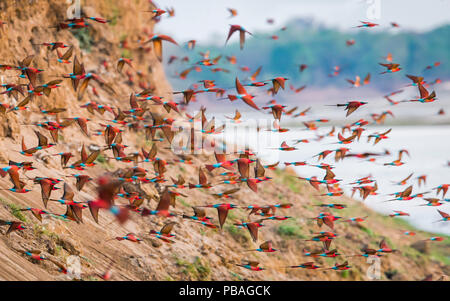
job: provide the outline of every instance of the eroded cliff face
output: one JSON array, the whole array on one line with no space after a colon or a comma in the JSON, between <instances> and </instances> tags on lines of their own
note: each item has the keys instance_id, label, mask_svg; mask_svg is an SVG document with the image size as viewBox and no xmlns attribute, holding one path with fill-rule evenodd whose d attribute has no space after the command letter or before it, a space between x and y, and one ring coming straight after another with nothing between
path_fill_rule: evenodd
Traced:
<instances>
[{"instance_id":1,"label":"eroded cliff face","mask_svg":"<svg viewBox=\"0 0 450 301\"><path fill-rule=\"evenodd\" d=\"M319 243L303 241L321 230L311 219L321 211L312 205L318 200L316 191L289 172L267 171L272 180L261 184L257 195L244 185L231 202L241 206L255 204L293 203L293 208L279 210L279 214L294 217L286 221L266 221L260 230L258 243L252 243L247 230L235 227L233 223L247 219L248 212L241 209L232 209L223 230L210 229L178 217L170 218L178 223L174 226L175 244L165 244L149 235L151 229L158 230L169 220L159 217L143 217L131 211L131 220L120 226L111 213L102 210L98 225L85 209L82 224L54 218L46 219L41 223L28 212L18 212L17 208L43 208L39 185L33 185L31 179L37 176L55 177L64 180L74 187L75 180L71 175L75 173L61 168L58 157L44 156L71 150L77 157L82 144L104 146L104 138L91 134L103 128L98 124L113 119L112 113L91 114L79 106L91 100L125 110L129 108L128 98L131 93L140 91L139 81L155 89L154 94L171 99L171 88L165 77L161 63L157 60L152 50L139 49L138 39L148 39L154 25L148 13L143 12L151 8L147 1L82 1L82 13L88 16L102 17L112 20L109 24L91 22L92 26L86 31L56 31L52 26L67 18L68 5L63 1L47 1L1 1L0 6L0 20L7 23L0 31L0 64L15 64L28 55L35 55L32 66L46 70L38 75L37 83L45 83L71 71L72 64L57 64L55 52L49 52L46 47L33 44L60 41L75 46L74 54L84 63L87 71L94 70L114 89L115 95L94 84L99 95L94 95L91 85L82 101L78 101L76 93L67 79L47 97L36 97L27 110L0 115L0 159L6 167L8 160L20 162L29 159L19 154L22 136L30 147L36 144L33 122L55 118L39 114L39 109L62 107L68 109L59 117L85 117L93 120L88 125L91 137L84 136L75 124L62 131L59 143L54 147L40 152L44 160L33 158L36 169L21 175L32 191L23 195L1 190L0 219L25 221L27 229L0 236L0 280L63 280L72 278L59 272L57 266L50 261L33 261L19 252L24 249L39 250L47 257L64 264L80 260L82 280L94 280L112 266L112 280L328 280L367 280L366 272L369 266L363 258L351 258L352 269L344 273L325 271L287 270L285 266L298 264L312 260L302 254L303 249L314 250L319 249ZM362 226L338 222L335 231L341 235L333 242L341 254L357 254L363 243L375 246L384 236L399 252L381 258L381 279L418 280L432 273L437 276L448 272L448 266L435 259L442 250L433 247L421 253L410 246L412 242L425 238L427 233L420 233L412 239L401 234L406 226L372 212L359 202L344 197L338 200L350 205L344 216L369 216ZM175 212L192 214L191 206L221 202L210 195L212 191L223 191L223 187L209 191L201 189L179 190L187 196L177 198ZM215 159L206 156L190 156L194 164L169 164L166 176L176 178L180 173L188 182L197 183L199 167ZM130 165L106 159L110 155L108 150L101 161L83 173L95 178L106 170L113 171ZM139 151L142 145L149 149L151 145L141 133L125 130L124 143L128 145L127 152ZM133 69L125 67L134 76L135 84L130 86L128 78L116 70L117 59L124 56L133 58ZM75 200L84 201L95 199L97 185L92 181L80 192L76 191ZM243 259L258 260L267 271L253 272L234 266ZM265 240L272 240L278 252L267 254L244 251L257 248ZM115 236L123 236L130 232L143 239L141 243L114 240ZM171 163L177 157L162 145L157 156ZM5 83L27 80L17 78L17 71L1 71ZM59 214L66 212L64 206L50 201L47 210ZM157 190L154 184L141 184L148 196L157 196ZM315 261L322 266L332 266L337 260L320 258ZM0 180L0 188L5 189L12 186L6 177ZM157 203L150 198L144 205L153 209ZM52 197L60 198L63 189L53 191ZM208 216L217 217L216 209L208 209ZM0 102L12 104L14 100L5 96ZM126 39L128 46L121 48L121 41ZM117 202L125 205L127 200L123 199ZM150 163L146 168L153 171ZM338 262L346 261L344 256Z\"/></svg>"},{"instance_id":2,"label":"eroded cliff face","mask_svg":"<svg viewBox=\"0 0 450 301\"><path fill-rule=\"evenodd\" d=\"M72 30L57 30L53 27L70 16L70 9L74 4L70 5L63 1L29 1L2 1L0 5L0 19L7 23L0 32L0 55L3 64L15 64L29 55L35 55L32 66L46 70L38 75L38 82L43 83L53 80L60 76L71 72L72 65L57 63L57 56L55 51L51 52L45 46L39 45L45 42L52 42L61 41L68 45L74 45L74 53L85 66L87 72L94 71L106 80L118 94L110 96L101 89L97 88L101 97L94 97L91 89L82 101L96 100L115 105L126 102L133 87L127 84L126 75L117 73L116 68L117 60L121 57L132 57L135 68L133 74L137 84L138 76L135 71L139 71L141 75L140 80L155 88L155 94L167 97L171 95L171 88L165 78L161 63L157 60L152 51L148 52L144 49L139 49L138 40L147 38L153 31L153 24L150 14L145 12L152 7L145 1L81 1L80 11L83 16L101 16L110 20L109 24L90 22L92 26L86 29ZM51 96L47 98L37 98L36 106L45 109L56 107L64 107L68 109L67 116L73 112L78 114L80 103L76 101L76 94L73 90L69 81L65 80L61 87L53 91ZM8 114L7 119L13 133L13 138L17 138L19 131L17 124L17 114ZM5 83L17 80L13 76L16 72L2 72L1 80ZM24 121L28 121L33 112L24 112L19 117ZM8 133L7 126L3 124L3 135ZM119 47L124 39L129 47ZM22 78L22 84L28 81ZM59 51L64 53L67 48ZM106 61L107 67L102 64Z\"/></svg>"}]
</instances>

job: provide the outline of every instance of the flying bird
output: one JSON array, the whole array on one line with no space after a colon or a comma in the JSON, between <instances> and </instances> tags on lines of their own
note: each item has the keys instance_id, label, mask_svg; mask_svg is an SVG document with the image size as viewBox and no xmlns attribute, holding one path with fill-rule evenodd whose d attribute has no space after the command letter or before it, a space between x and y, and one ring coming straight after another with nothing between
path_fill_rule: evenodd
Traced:
<instances>
[{"instance_id":1,"label":"flying bird","mask_svg":"<svg viewBox=\"0 0 450 301\"><path fill-rule=\"evenodd\" d=\"M245 41L245 35L246 33L252 35L252 34L243 27L239 25L230 25L230 27L227 38L225 43L227 43L231 36L237 31L239 31L240 39L240 47L241 51L244 47Z\"/></svg>"}]
</instances>

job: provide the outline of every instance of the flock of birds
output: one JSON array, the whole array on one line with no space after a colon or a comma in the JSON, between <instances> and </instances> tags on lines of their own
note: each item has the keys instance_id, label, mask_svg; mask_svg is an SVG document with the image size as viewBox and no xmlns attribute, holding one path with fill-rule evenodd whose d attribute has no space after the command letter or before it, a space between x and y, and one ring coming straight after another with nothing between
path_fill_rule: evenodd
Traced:
<instances>
[{"instance_id":1,"label":"flock of birds","mask_svg":"<svg viewBox=\"0 0 450 301\"><path fill-rule=\"evenodd\" d=\"M262 68L257 69L248 80L235 79L235 94L217 86L213 80L202 80L202 86L195 82L189 89L173 92L173 98L181 94L179 102L154 94L154 88L147 83L142 72L136 70L131 58L119 58L116 62L117 73L125 74L131 86L135 85L135 74L139 77L138 86L143 90L139 93L131 92L128 109L91 101L80 106L98 119L81 117L59 118L66 108L39 109L40 121L34 123L37 143L27 147L23 136L20 154L28 159L21 162L11 161L0 169L0 175L10 179L13 186L6 191L24 194L32 190L25 177L40 185L44 208L21 208L42 222L43 217L83 223L83 211L88 208L95 222L99 223L99 214L103 211L110 211L122 225L134 214L142 217L155 216L166 218L176 217L196 223L208 228L222 228L226 222L229 211L238 208L248 211L248 220L234 223L236 227L248 230L253 241L257 243L259 230L266 221L282 221L292 217L285 215L277 215L277 210L287 210L296 204L289 203L275 203L271 205L238 205L227 201L236 199L233 195L245 185L256 194L261 183L272 179L264 174L267 169L275 169L279 163L264 165L249 148L235 153L223 153L223 142L217 144L213 136L224 131L224 126L216 127L214 118L207 119L204 106L195 117L188 114L185 109L200 93L213 93L219 99L227 99L232 103L239 100L256 110L269 110L274 119L272 131L281 133L290 130L280 126L281 116L306 117L310 108L297 112L298 108L289 108L273 100L263 107L259 107L249 89L268 89L263 92L275 97L280 90L284 90L289 79L282 76L260 81L256 80ZM45 41L40 44L52 55L56 54L56 64L72 65L72 71L46 83L38 83L38 74L49 71L32 67L35 56L31 54L17 63L1 62L0 71L14 73L20 78L18 82L2 84L3 91L13 102L0 104L1 114L17 114L19 119L22 111L29 110L36 98L49 96L53 90L70 81L79 101L84 100L87 89L91 87L93 94L98 95L96 87L102 89L112 97L116 95L114 87L94 71L86 72L84 65L74 54L75 47L62 42ZM334 232L335 222L340 218L333 210L345 210L346 204L327 202L316 206L326 209L313 218L319 227L329 227L307 240L322 243L320 251L304 251L302 255L312 258L324 257L333 258L341 255L332 245L338 234ZM199 135L202 140L208 140L215 148L215 161L198 167L198 183L187 183L181 174L176 178L166 179L167 167L193 163L190 156L196 156L194 138ZM64 129L76 124L86 137L96 135L104 137L105 146L87 151L83 141L78 142L82 146L79 155L73 151L51 153L50 148L57 144ZM82 172L97 165L99 156L130 165L112 172L106 172L96 179L98 195L94 200L76 201L76 193L67 179L74 178L76 190L81 191L94 179ZM340 197L344 193L331 165L323 163L309 163L305 161L283 163L294 166L309 165L325 171L324 177L298 177L300 181L307 181L318 191L324 186L327 190L323 197ZM207 189L223 187L222 192L212 193L217 203L192 207L193 212L176 212L172 210L177 196L188 197L178 190ZM337 134L337 144L350 145L360 140L366 125L383 123L390 111L372 115L373 122L362 119L344 126ZM38 154L46 149L47 157L60 157L64 179L39 176L28 178L25 173L36 169L33 165ZM425 197L430 191L413 194L413 185L392 194L392 201L407 201L422 197L429 206L438 207L449 201L445 197L450 184L443 184L435 188L436 197ZM430 103L436 100L436 93L428 91L434 83L429 83L421 76L407 75L419 93L418 98L402 101L391 100L398 90L384 97L393 105L406 102ZM172 149L165 144L173 144L174 136L185 128L190 130L190 142L184 150L190 155L177 155L177 159L169 161L158 157L159 149ZM390 153L351 153L349 148L341 147L334 150L325 150L316 155L319 162L334 153L336 162L351 157L373 161ZM179 45L171 36L144 33L150 37L138 41L138 49L148 52L152 49L159 60L163 58L163 41ZM90 27L95 22L109 26L105 18L84 16L59 22L55 27L60 31ZM353 193L359 192L364 201L368 196L377 194L377 181L369 175L351 182ZM151 148L126 153L125 135L141 131L152 144ZM201 53L203 59L178 75L185 79L189 72L201 68L208 68L214 72L230 72L217 66L222 57L210 58L208 53ZM345 255L351 257L384 256L395 251L383 239L377 247L365 245L357 254ZM159 231L152 229L149 234L165 243L175 243L174 227L180 222L169 221ZM312 260L288 268L346 270L351 268L348 261L337 262L333 267L320 267ZM62 262L44 256L40 250L16 250L35 260L52 260L64 274L69 270ZM0 221L0 226L6 226L6 235L27 229L25 222L3 217ZM150 198L140 185L148 183L153 184L160 194L153 197L158 203L154 209L146 206L143 201ZM231 25L226 42L239 32L240 49L244 49L246 35L253 35L240 25ZM368 102L353 100L335 105L346 110L345 116L349 116ZM386 62L380 63L386 69L381 73L389 76L403 69L389 55ZM175 17L175 9L162 10L153 4L152 19L159 22L163 17ZM389 137L390 130L368 134L367 139L377 144ZM238 266L254 271L266 270L253 260L243 260ZM264 241L255 249L247 251L276 252L272 241ZM133 232L113 239L139 243L143 240ZM329 122L325 118L302 122L308 130L317 131L317 123ZM294 151L299 143L308 143L308 139L300 139L290 147L285 141L277 149L284 151ZM362 82L359 76L348 82L355 87L369 84L371 77L369 73ZM438 222L450 222L450 215L444 210L437 209ZM63 215L48 210L49 202L67 208ZM402 157L408 150L399 150L398 159L383 165L403 166ZM340 220L349 223L363 223L366 217L356 217ZM234 123L241 122L242 115L237 109L235 115L227 118ZM363 21L359 28L371 28L379 24ZM218 224L209 216L211 208L217 210ZM396 210L390 217L409 216L407 212ZM63 186L63 195L58 198L52 197L59 186ZM335 137L336 128L317 138ZM119 46L125 49L133 48L125 38ZM195 48L196 40L187 41L189 52ZM202 122L200 131L190 126L196 121ZM417 178L419 185L426 183L426 174ZM405 185L412 179L411 175L397 184ZM442 241L444 237L432 236L428 241ZM236 56L226 58L230 64L236 64ZM112 275L109 270L100 277L106 280ZM237 10L230 8L230 17L237 16ZM309 66L303 63L298 72L304 72ZM127 204L117 203L118 198L126 198ZM339 75L339 67L335 67L332 76ZM169 58L169 64L180 58L173 56ZM291 87L297 94L304 89ZM110 119L100 119L105 114L111 115ZM410 231L405 231L404 235L416 235ZM158 112L152 106L163 107ZM92 126L98 126L99 130L92 131ZM353 45L355 41L347 41L347 45ZM153 165L153 173L146 168ZM174 125L181 121L184 125ZM436 62L431 68L440 65Z\"/></svg>"}]
</instances>

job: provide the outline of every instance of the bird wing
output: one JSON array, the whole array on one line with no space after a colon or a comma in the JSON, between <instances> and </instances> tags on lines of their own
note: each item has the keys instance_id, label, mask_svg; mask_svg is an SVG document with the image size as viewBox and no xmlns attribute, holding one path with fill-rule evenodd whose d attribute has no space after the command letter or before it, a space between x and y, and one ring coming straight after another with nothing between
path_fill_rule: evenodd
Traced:
<instances>
[{"instance_id":1,"label":"bird wing","mask_svg":"<svg viewBox=\"0 0 450 301\"><path fill-rule=\"evenodd\" d=\"M163 192L160 197L160 200L157 206L156 210L159 211L168 211L169 209L171 199L171 195L169 190L166 188Z\"/></svg>"},{"instance_id":2,"label":"bird wing","mask_svg":"<svg viewBox=\"0 0 450 301\"><path fill-rule=\"evenodd\" d=\"M326 225L332 229L334 229L334 223L332 219L330 219L332 218L327 216L322 219L325 224Z\"/></svg>"},{"instance_id":3,"label":"bird wing","mask_svg":"<svg viewBox=\"0 0 450 301\"><path fill-rule=\"evenodd\" d=\"M268 250L272 248L272 241L270 240L265 242L260 245L260 249L264 250Z\"/></svg>"},{"instance_id":4,"label":"bird wing","mask_svg":"<svg viewBox=\"0 0 450 301\"><path fill-rule=\"evenodd\" d=\"M227 37L226 42L228 41L235 31L239 30L239 27L235 26L232 25L229 30L229 32Z\"/></svg>"},{"instance_id":5,"label":"bird wing","mask_svg":"<svg viewBox=\"0 0 450 301\"><path fill-rule=\"evenodd\" d=\"M332 169L328 168L326 170L326 174L324 178L324 180L330 180L334 179L335 175L331 170Z\"/></svg>"},{"instance_id":6,"label":"bird wing","mask_svg":"<svg viewBox=\"0 0 450 301\"><path fill-rule=\"evenodd\" d=\"M160 39L157 39L153 40L153 46L155 54L160 62L162 59L162 41Z\"/></svg>"},{"instance_id":7,"label":"bird wing","mask_svg":"<svg viewBox=\"0 0 450 301\"><path fill-rule=\"evenodd\" d=\"M69 58L72 56L73 52L73 46L69 46L71 47L60 57L60 59L65 60L71 59Z\"/></svg>"},{"instance_id":8,"label":"bird wing","mask_svg":"<svg viewBox=\"0 0 450 301\"><path fill-rule=\"evenodd\" d=\"M38 140L38 146L44 146L48 145L48 138L41 134L40 132L36 131L35 132L36 136L37 134Z\"/></svg>"},{"instance_id":9,"label":"bird wing","mask_svg":"<svg viewBox=\"0 0 450 301\"><path fill-rule=\"evenodd\" d=\"M197 207L192 207L193 210L196 217L201 218L205 217L206 216L206 212L203 208Z\"/></svg>"},{"instance_id":10,"label":"bird wing","mask_svg":"<svg viewBox=\"0 0 450 301\"><path fill-rule=\"evenodd\" d=\"M239 160L238 163L238 168L239 172L243 178L249 178L249 164L246 162L241 161L243 160Z\"/></svg>"},{"instance_id":11,"label":"bird wing","mask_svg":"<svg viewBox=\"0 0 450 301\"><path fill-rule=\"evenodd\" d=\"M260 74L262 67L261 65L251 76L251 80L254 81L255 81L257 76Z\"/></svg>"},{"instance_id":12,"label":"bird wing","mask_svg":"<svg viewBox=\"0 0 450 301\"><path fill-rule=\"evenodd\" d=\"M257 227L256 223L247 223L246 225L248 229L253 241L256 242L258 237L258 225Z\"/></svg>"},{"instance_id":13,"label":"bird wing","mask_svg":"<svg viewBox=\"0 0 450 301\"><path fill-rule=\"evenodd\" d=\"M87 124L86 120L82 119L83 118L79 118L76 120L79 126L83 133L87 136L89 136L87 125Z\"/></svg>"},{"instance_id":14,"label":"bird wing","mask_svg":"<svg viewBox=\"0 0 450 301\"><path fill-rule=\"evenodd\" d=\"M201 168L199 170L199 184L202 185L203 185L207 184L207 178L205 174Z\"/></svg>"},{"instance_id":15,"label":"bird wing","mask_svg":"<svg viewBox=\"0 0 450 301\"><path fill-rule=\"evenodd\" d=\"M100 150L95 150L97 151L93 151L87 158L84 163L86 164L90 164L93 163L101 152Z\"/></svg>"},{"instance_id":16,"label":"bird wing","mask_svg":"<svg viewBox=\"0 0 450 301\"><path fill-rule=\"evenodd\" d=\"M418 83L418 87L420 95L420 98L425 98L429 96L429 93L426 89L422 84Z\"/></svg>"},{"instance_id":17,"label":"bird wing","mask_svg":"<svg viewBox=\"0 0 450 301\"><path fill-rule=\"evenodd\" d=\"M173 227L176 223L177 222L170 222L166 224L162 227L162 228L160 232L163 234L168 235L172 231Z\"/></svg>"},{"instance_id":18,"label":"bird wing","mask_svg":"<svg viewBox=\"0 0 450 301\"><path fill-rule=\"evenodd\" d=\"M236 78L235 82L237 93L238 91L238 94L242 95L246 95L247 93L246 89L244 88L237 77Z\"/></svg>"},{"instance_id":19,"label":"bird wing","mask_svg":"<svg viewBox=\"0 0 450 301\"><path fill-rule=\"evenodd\" d=\"M255 169L255 177L264 177L265 173L265 171L264 167L261 163L259 159L257 159Z\"/></svg>"},{"instance_id":20,"label":"bird wing","mask_svg":"<svg viewBox=\"0 0 450 301\"><path fill-rule=\"evenodd\" d=\"M218 215L220 227L222 228L224 223L225 223L228 213L228 209L226 207L220 206L216 209L218 210Z\"/></svg>"},{"instance_id":21,"label":"bird wing","mask_svg":"<svg viewBox=\"0 0 450 301\"><path fill-rule=\"evenodd\" d=\"M63 200L67 200L72 201L74 197L74 193L71 187L65 182L64 185L64 192L62 198Z\"/></svg>"}]
</instances>

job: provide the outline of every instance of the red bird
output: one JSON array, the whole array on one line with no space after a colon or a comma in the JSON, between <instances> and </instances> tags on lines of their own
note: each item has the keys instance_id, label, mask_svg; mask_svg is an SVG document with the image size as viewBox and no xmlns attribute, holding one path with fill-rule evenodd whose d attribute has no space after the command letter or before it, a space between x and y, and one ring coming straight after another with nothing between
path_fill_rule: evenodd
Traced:
<instances>
[{"instance_id":1,"label":"red bird","mask_svg":"<svg viewBox=\"0 0 450 301\"><path fill-rule=\"evenodd\" d=\"M251 35L253 35L241 26L239 25L230 25L230 29L225 43L226 44L234 32L239 31L240 35L240 49L242 50L244 46L245 40L245 34L247 33Z\"/></svg>"},{"instance_id":2,"label":"red bird","mask_svg":"<svg viewBox=\"0 0 450 301\"><path fill-rule=\"evenodd\" d=\"M359 28L363 27L367 27L371 28L372 27L379 26L379 24L374 23L366 21L360 21L362 24L355 27Z\"/></svg>"},{"instance_id":3,"label":"red bird","mask_svg":"<svg viewBox=\"0 0 450 301\"><path fill-rule=\"evenodd\" d=\"M178 45L178 43L173 39L169 36L165 35L153 35L148 41L144 42L144 45L148 43L153 42L153 47L155 54L159 61L162 61L162 40L170 42L176 45Z\"/></svg>"},{"instance_id":4,"label":"red bird","mask_svg":"<svg viewBox=\"0 0 450 301\"><path fill-rule=\"evenodd\" d=\"M403 69L399 67L400 65L401 64L391 63L387 64L383 63L378 63L382 66L386 67L388 69L385 71L380 73L380 74L391 73L397 72Z\"/></svg>"},{"instance_id":5,"label":"red bird","mask_svg":"<svg viewBox=\"0 0 450 301\"><path fill-rule=\"evenodd\" d=\"M421 98L416 99L408 100L412 102L416 102L427 103L432 102L436 100L436 95L435 91L434 91L430 93L428 91L421 83L418 83L417 85L419 89L420 97Z\"/></svg>"},{"instance_id":6,"label":"red bird","mask_svg":"<svg viewBox=\"0 0 450 301\"><path fill-rule=\"evenodd\" d=\"M395 213L389 215L390 217L403 216L409 216L409 213L404 212L402 211L398 211L394 210Z\"/></svg>"},{"instance_id":7,"label":"red bird","mask_svg":"<svg viewBox=\"0 0 450 301\"><path fill-rule=\"evenodd\" d=\"M237 77L236 76L235 84L238 95L227 95L231 102L232 101L239 99L243 100L246 104L253 108L257 110L261 110L260 109L253 101L254 96L249 94L246 90L242 85Z\"/></svg>"},{"instance_id":8,"label":"red bird","mask_svg":"<svg viewBox=\"0 0 450 301\"><path fill-rule=\"evenodd\" d=\"M313 270L320 268L320 266L318 266L313 262L307 262L299 265L293 266L288 266L288 268L302 268L306 269Z\"/></svg>"},{"instance_id":9,"label":"red bird","mask_svg":"<svg viewBox=\"0 0 450 301\"><path fill-rule=\"evenodd\" d=\"M229 18L231 18L237 16L238 13L236 9L231 8L227 8L227 10L228 10L230 14Z\"/></svg>"},{"instance_id":10,"label":"red bird","mask_svg":"<svg viewBox=\"0 0 450 301\"><path fill-rule=\"evenodd\" d=\"M143 240L141 239L137 237L136 237L134 233L129 233L124 236L122 237L115 237L114 239L121 241L123 240L127 240L132 242L139 243Z\"/></svg>"},{"instance_id":11,"label":"red bird","mask_svg":"<svg viewBox=\"0 0 450 301\"><path fill-rule=\"evenodd\" d=\"M335 106L339 107L344 106L346 111L347 111L346 117L353 113L356 110L363 105L367 104L367 102L354 101L350 101L350 102L344 104L330 105L331 106Z\"/></svg>"},{"instance_id":12,"label":"red bird","mask_svg":"<svg viewBox=\"0 0 450 301\"><path fill-rule=\"evenodd\" d=\"M208 205L202 206L198 206L201 207L216 208L218 212L219 224L221 229L223 228L223 224L225 223L228 213L229 210L237 208L237 205L226 203L219 203L221 204Z\"/></svg>"},{"instance_id":13,"label":"red bird","mask_svg":"<svg viewBox=\"0 0 450 301\"><path fill-rule=\"evenodd\" d=\"M299 71L302 72L309 67L308 66L307 64L300 64L299 67Z\"/></svg>"},{"instance_id":14,"label":"red bird","mask_svg":"<svg viewBox=\"0 0 450 301\"><path fill-rule=\"evenodd\" d=\"M265 270L264 268L260 267L258 267L259 263L260 262L252 261L246 261L241 264L236 264L236 266L244 267L245 268L254 271L260 271Z\"/></svg>"},{"instance_id":15,"label":"red bird","mask_svg":"<svg viewBox=\"0 0 450 301\"><path fill-rule=\"evenodd\" d=\"M442 193L442 197L444 198L447 192L450 187L450 184L442 184L438 186L432 189L435 190L436 190L436 193L438 196L441 191Z\"/></svg>"},{"instance_id":16,"label":"red bird","mask_svg":"<svg viewBox=\"0 0 450 301\"><path fill-rule=\"evenodd\" d=\"M285 81L289 79L288 78L282 77L278 77L271 79L273 86L272 90L272 95L274 95L278 93L280 86L284 91L285 87Z\"/></svg>"},{"instance_id":17,"label":"red bird","mask_svg":"<svg viewBox=\"0 0 450 301\"><path fill-rule=\"evenodd\" d=\"M258 249L248 250L249 251L267 252L274 252L278 250L272 248L272 241L270 240L261 244Z\"/></svg>"},{"instance_id":18,"label":"red bird","mask_svg":"<svg viewBox=\"0 0 450 301\"><path fill-rule=\"evenodd\" d=\"M6 231L5 235L9 235L11 232L21 230L19 231L27 229L24 227L22 222L14 221L10 221L0 220L0 226L7 225L9 226L8 230Z\"/></svg>"}]
</instances>

